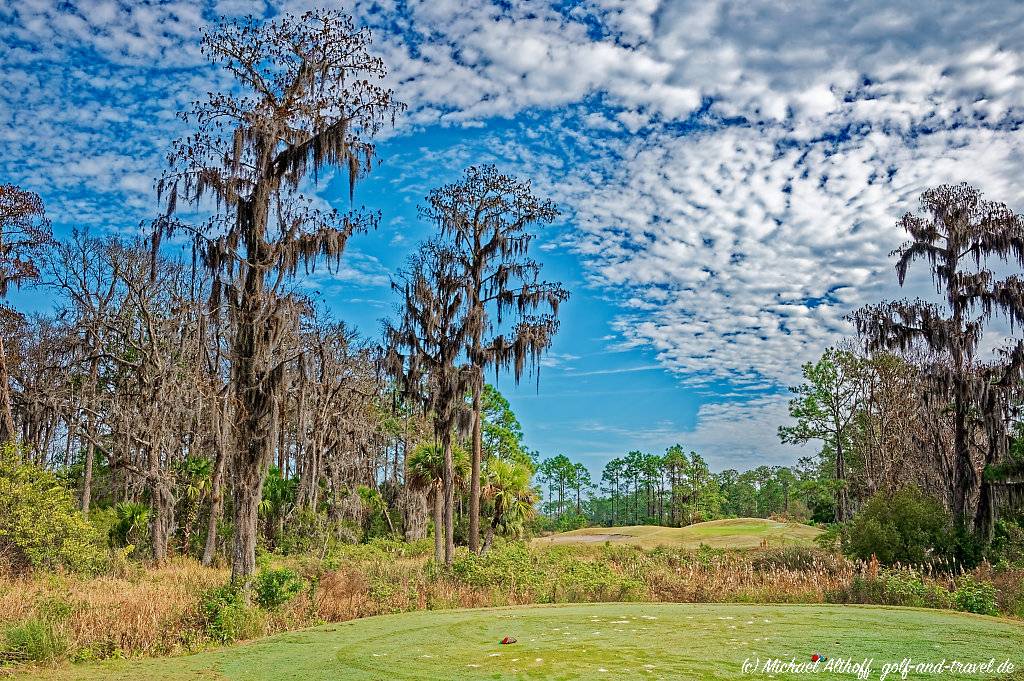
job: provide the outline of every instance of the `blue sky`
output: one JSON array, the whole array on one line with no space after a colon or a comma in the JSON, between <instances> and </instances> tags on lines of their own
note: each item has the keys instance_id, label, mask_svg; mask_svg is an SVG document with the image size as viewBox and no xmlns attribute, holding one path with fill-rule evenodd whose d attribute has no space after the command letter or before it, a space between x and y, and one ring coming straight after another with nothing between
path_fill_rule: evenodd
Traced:
<instances>
[{"instance_id":1,"label":"blue sky","mask_svg":"<svg viewBox=\"0 0 1024 681\"><path fill-rule=\"evenodd\" d=\"M379 230L352 239L342 271L309 278L336 315L374 336L393 304L387 280L427 230L416 218L416 206L431 187L456 178L467 164L487 162L534 181L535 189L560 204L564 216L535 242L547 276L567 283L574 295L562 314L562 331L543 367L540 385L500 383L523 422L529 445L547 455L564 453L597 469L610 457L635 448L660 452L676 441L703 452L716 469L788 462L810 451L780 446L774 429L785 420L786 386L797 380L800 364L851 332L842 317L862 304L898 294L888 254L902 239L893 224L926 186L965 179L1015 208L1023 208L1024 4L1009 2L777 2L765 0L565 0L382 0L319 4L349 10L374 30L374 46L390 67L388 82L410 109L380 143L380 166L357 188L356 203L383 212ZM108 0L0 0L0 177L42 194L59 234L75 227L130 233L156 212L153 184L171 140L184 132L174 113L225 81L198 55L198 30L219 15L267 15L309 8L299 2L116 2ZM325 203L346 207L344 180L328 176L315 191ZM24 308L46 307L38 291L17 298ZM928 292L923 271L909 294Z\"/></svg>"}]
</instances>

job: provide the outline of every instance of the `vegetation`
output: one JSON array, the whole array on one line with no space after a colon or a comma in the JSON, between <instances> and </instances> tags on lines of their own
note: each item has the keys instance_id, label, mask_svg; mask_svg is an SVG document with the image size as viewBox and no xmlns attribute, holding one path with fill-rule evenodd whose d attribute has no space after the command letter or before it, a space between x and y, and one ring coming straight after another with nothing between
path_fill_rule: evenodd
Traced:
<instances>
[{"instance_id":1,"label":"vegetation","mask_svg":"<svg viewBox=\"0 0 1024 681\"><path fill-rule=\"evenodd\" d=\"M924 495L916 487L907 487L892 493L880 492L868 502L846 531L845 549L848 554L866 560L873 556L885 564L921 565L950 559L953 542L949 515L939 502Z\"/></svg>"},{"instance_id":2,"label":"vegetation","mask_svg":"<svg viewBox=\"0 0 1024 681\"><path fill-rule=\"evenodd\" d=\"M254 19L224 23L202 38L203 53L232 76L235 87L210 95L183 118L197 126L194 135L177 141L169 158L170 168L160 184L160 193L167 196L166 216L157 222L153 243L182 229L194 237L195 252L211 280L210 300L219 313L221 304L235 331L227 338L227 356L235 411L228 446L231 452L233 528L232 577L248 585L255 568L258 507L267 470L273 458L275 408L284 384L283 366L290 351L281 330L296 318L290 312L297 302L283 290L301 263L308 270L320 257L338 263L348 236L375 223L374 216L315 209L298 188L307 181L316 183L323 166L346 168L351 192L361 172L370 169L375 150L371 140L403 108L390 91L376 84L386 73L383 62L369 53L369 32L356 29L350 17L337 12L313 11L258 24ZM196 228L173 218L181 200L197 206L204 198L214 198L220 212Z\"/></svg>"},{"instance_id":3,"label":"vegetation","mask_svg":"<svg viewBox=\"0 0 1024 681\"><path fill-rule=\"evenodd\" d=\"M0 631L21 638L26 630L38 640L52 640L59 655L20 653L9 662L87 660L194 652L215 645L318 624L399 612L539 604L614 601L700 603L712 602L897 605L983 612L1015 617L1024 616L1024 570L993 571L990 567L956 574L918 567L887 568L871 561L853 561L801 542L736 550L719 549L743 536L726 527L714 533L705 528L702 546L639 546L616 542L560 545L540 540L532 545L499 539L483 557L460 548L450 570L437 569L429 541L375 540L367 544L336 546L322 559L315 555L263 558L254 578L252 603L246 603L239 586L230 584L228 568L205 568L192 559L170 559L163 567L147 569L129 561L99 577L43 574L20 578L0 578Z\"/></svg>"},{"instance_id":4,"label":"vegetation","mask_svg":"<svg viewBox=\"0 0 1024 681\"><path fill-rule=\"evenodd\" d=\"M555 222L560 210L526 179L474 164L456 181L428 191L420 214L433 230L391 282L401 301L379 338L362 337L333 317L301 283L299 273L339 266L349 236L378 225L379 214L322 207L311 192L334 169L348 175L349 202L377 159L376 141L404 110L366 31L341 11L314 11L269 19L228 20L202 35L202 52L223 71L222 86L181 116L192 133L172 144L158 193L163 206L145 239L77 233L54 242L40 197L17 186L0 188L0 664L51 663L179 653L319 624L410 611L591 602L742 602L748 605L649 608L647 617L630 605L405 616L309 632L242 649L144 666L148 676L260 673L341 677L389 655L388 673L419 677L435 663L445 676L537 674L557 664L568 676L649 669L690 674L694 665L724 669L763 645L770 620L773 644L785 642L840 654L903 657L932 651L985 657L1018 647L1020 625L917 611L838 610L831 605L867 604L952 610L1024 618L1024 423L1024 340L1014 336L987 362L978 353L994 316L1024 324L1024 218L966 185L936 187L922 195L922 215L906 214L898 224L911 240L894 254L901 286L915 260L925 259L943 305L914 301L883 302L851 313L859 336L804 364L779 436L782 442L820 447L795 465L713 470L702 454L675 443L662 454L635 450L607 461L600 472L564 454L530 452L518 417L484 372L537 377L570 294L530 254L535 231ZM57 309L28 318L6 304L9 289L25 285L47 286ZM55 673L70 678L104 678L124 671L116 665ZM521 647L490 653L502 633L519 637ZM164 245L183 236L192 248L189 258ZM288 658L292 644L331 651Z\"/></svg>"},{"instance_id":5,"label":"vegetation","mask_svg":"<svg viewBox=\"0 0 1024 681\"><path fill-rule=\"evenodd\" d=\"M886 302L860 310L853 317L868 349L907 351L915 347L925 349L931 354L920 362L923 401L945 428L949 438L929 433L949 465L943 482L950 510L958 522L971 527L987 540L991 538L997 505L995 480L985 480L976 467L976 453L980 454L984 467L1000 463L1007 456L1013 414L1021 400L1020 391L1024 383L1024 339L1012 339L1002 352L1003 361L985 362L976 357L988 322L995 315L1004 315L1012 325L1024 324L1024 280L1015 274L1002 278L993 271L1001 267L1024 267L1024 217L1013 213L1005 204L984 200L979 191L965 184L946 185L924 192L921 198L923 216L907 213L899 223L911 239L896 253L899 284L904 285L911 263L924 259L930 266L932 280L947 309L919 300Z\"/></svg>"},{"instance_id":6,"label":"vegetation","mask_svg":"<svg viewBox=\"0 0 1024 681\"><path fill-rule=\"evenodd\" d=\"M24 460L19 450L10 445L0 448L0 560L15 569L52 569L65 568L69 570L91 572L100 568L105 557L101 540L95 529L79 512L71 493L61 484L53 473Z\"/></svg>"}]
</instances>

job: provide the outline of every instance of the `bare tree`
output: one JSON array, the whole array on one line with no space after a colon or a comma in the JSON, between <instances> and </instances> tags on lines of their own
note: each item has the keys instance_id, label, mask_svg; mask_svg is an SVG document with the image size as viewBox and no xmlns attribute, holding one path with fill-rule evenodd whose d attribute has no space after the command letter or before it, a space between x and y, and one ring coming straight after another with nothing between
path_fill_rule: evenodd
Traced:
<instances>
[{"instance_id":1,"label":"bare tree","mask_svg":"<svg viewBox=\"0 0 1024 681\"><path fill-rule=\"evenodd\" d=\"M157 222L153 246L179 229L190 231L201 263L213 277L211 302L215 308L225 299L232 331L229 358L233 391L233 440L231 460L234 517L233 578L248 588L255 565L258 502L273 452L272 422L279 403L286 358L281 352L286 309L282 287L301 264L308 268L322 258L337 264L350 234L376 224L376 215L319 210L299 189L304 181L316 182L323 166L340 166L348 171L350 195L358 178L369 169L376 152L372 139L402 108L390 91L373 82L385 76L384 62L370 54L370 31L356 28L350 16L335 11L312 11L299 16L288 15L262 24L253 19L225 22L202 38L203 51L212 62L222 65L235 80L234 90L212 94L183 118L197 126L197 133L176 142L169 158L170 170L160 182L160 194L167 199L167 217ZM173 219L180 197L196 207L207 196L214 198L219 211L198 229Z\"/></svg>"},{"instance_id":2,"label":"bare tree","mask_svg":"<svg viewBox=\"0 0 1024 681\"><path fill-rule=\"evenodd\" d=\"M990 268L998 263L1024 267L1024 219L1000 203L983 200L979 191L965 184L940 186L922 193L921 204L924 215L906 214L898 223L912 239L896 251L898 280L903 286L911 262L921 258L929 263L936 290L945 297L945 308L920 300L899 300L866 307L854 314L857 329L870 349L907 349L921 343L940 357L925 368L926 396L938 410L948 408L952 412L954 469L951 507L960 522L971 523L971 502L978 500L973 526L985 535L991 528L991 506L984 497L980 469L994 460L1008 446L1006 391L1021 383L1024 366L1024 340L1015 339L1006 350L1006 362L989 363L978 361L977 351L988 322L995 315L1005 315L1013 326L1024 323L1024 280L1015 274L1001 278ZM977 443L987 440L986 450L976 455Z\"/></svg>"},{"instance_id":3,"label":"bare tree","mask_svg":"<svg viewBox=\"0 0 1024 681\"><path fill-rule=\"evenodd\" d=\"M78 398L76 416L69 420L69 424L81 421L85 431L81 434L69 431L68 436L77 435L85 450L81 503L82 513L89 513L92 495L92 484L95 462L100 392L99 387L101 361L104 351L106 323L110 316L112 307L119 302L118 279L113 273L110 249L116 247L115 242L91 237L88 233L75 231L69 240L56 243L46 258L46 284L67 298L68 303L62 312L80 333L76 341L82 359L87 367Z\"/></svg>"},{"instance_id":4,"label":"bare tree","mask_svg":"<svg viewBox=\"0 0 1024 681\"><path fill-rule=\"evenodd\" d=\"M443 237L451 240L459 264L464 271L465 299L467 310L467 356L474 371L472 390L472 443L469 521L469 545L472 552L479 551L480 532L479 525L481 488L480 473L482 453L481 419L484 370L493 366L496 375L501 368L513 367L515 380L519 380L528 359L536 369L541 354L548 348L558 328L557 315L559 305L569 297L560 283L540 281L541 265L528 257L529 244L535 236L527 230L535 226L552 222L559 214L555 205L534 195L530 182L499 173L495 166L468 167L461 181L443 186L430 192L423 214L438 225ZM512 312L513 324L510 329L501 329Z\"/></svg>"},{"instance_id":5,"label":"bare tree","mask_svg":"<svg viewBox=\"0 0 1024 681\"><path fill-rule=\"evenodd\" d=\"M49 222L46 218L42 201L38 195L9 184L0 185L0 318L8 325L19 316L5 301L11 286L18 287L39 277L38 258L41 252L52 239ZM9 380L2 333L0 333L0 444L9 441L15 435Z\"/></svg>"}]
</instances>

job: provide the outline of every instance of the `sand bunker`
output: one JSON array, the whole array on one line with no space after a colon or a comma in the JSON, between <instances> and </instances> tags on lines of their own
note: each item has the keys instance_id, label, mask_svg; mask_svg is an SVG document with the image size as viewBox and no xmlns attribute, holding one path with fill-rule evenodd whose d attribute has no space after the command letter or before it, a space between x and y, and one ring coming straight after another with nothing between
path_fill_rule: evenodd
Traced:
<instances>
[{"instance_id":1,"label":"sand bunker","mask_svg":"<svg viewBox=\"0 0 1024 681\"><path fill-rule=\"evenodd\" d=\"M558 535L548 538L548 542L556 544L567 543L590 543L610 541L620 541L633 538L629 535L621 534L577 534L573 535Z\"/></svg>"}]
</instances>

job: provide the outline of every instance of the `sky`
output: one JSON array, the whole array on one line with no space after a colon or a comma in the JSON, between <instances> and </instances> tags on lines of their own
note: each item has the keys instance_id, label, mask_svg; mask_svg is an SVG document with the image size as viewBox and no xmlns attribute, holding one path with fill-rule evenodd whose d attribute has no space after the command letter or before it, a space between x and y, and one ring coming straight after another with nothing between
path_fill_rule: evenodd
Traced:
<instances>
[{"instance_id":1,"label":"sky","mask_svg":"<svg viewBox=\"0 0 1024 681\"><path fill-rule=\"evenodd\" d=\"M546 456L564 453L598 471L606 460L634 449L658 453L676 442L702 453L715 470L790 463L816 449L780 445L775 430L786 421L787 387L799 381L800 365L853 332L844 317L867 302L928 293L928 274L918 266L904 291L897 286L890 252L903 241L895 222L928 186L965 180L1014 209L1024 209L1024 2L696 0L359 0L315 5L344 9L373 30L373 48L388 64L387 83L410 108L379 141L380 163L356 189L355 204L382 212L378 230L352 238L340 272L318 271L304 282L334 313L373 339L395 306L388 280L430 230L416 215L428 189L457 179L468 164L495 163L559 205L562 217L540 231L534 245L546 278L564 282L573 294L561 311L562 327L536 381L498 381L523 424L528 446ZM309 9L301 2L116 2L104 0L0 0L0 178L41 194L59 236L76 227L96 232L133 233L158 212L154 184L172 140L188 132L174 114L227 83L198 53L198 33L219 16L270 16ZM346 180L328 173L314 190L323 201L349 208ZM51 303L38 291L26 291L14 301L24 309L44 309Z\"/></svg>"}]
</instances>

